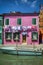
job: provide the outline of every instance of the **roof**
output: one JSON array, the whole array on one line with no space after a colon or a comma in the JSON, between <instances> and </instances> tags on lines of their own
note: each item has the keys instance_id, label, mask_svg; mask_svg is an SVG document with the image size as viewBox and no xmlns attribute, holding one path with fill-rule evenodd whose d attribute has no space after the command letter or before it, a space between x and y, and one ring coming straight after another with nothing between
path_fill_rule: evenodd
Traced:
<instances>
[{"instance_id":1,"label":"roof","mask_svg":"<svg viewBox=\"0 0 43 65\"><path fill-rule=\"evenodd\" d=\"M40 14L38 13L25 13L17 12L13 13L15 12L11 12L9 13L5 13L1 15L4 16L38 16Z\"/></svg>"}]
</instances>

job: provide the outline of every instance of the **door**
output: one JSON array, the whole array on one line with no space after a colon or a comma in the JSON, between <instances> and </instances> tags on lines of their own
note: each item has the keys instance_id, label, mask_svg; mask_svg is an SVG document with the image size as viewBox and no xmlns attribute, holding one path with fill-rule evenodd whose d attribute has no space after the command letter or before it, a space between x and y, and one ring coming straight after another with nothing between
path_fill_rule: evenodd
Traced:
<instances>
[{"instance_id":1,"label":"door","mask_svg":"<svg viewBox=\"0 0 43 65\"><path fill-rule=\"evenodd\" d=\"M42 42L42 34L40 30L39 35L39 44L43 43Z\"/></svg>"},{"instance_id":2,"label":"door","mask_svg":"<svg viewBox=\"0 0 43 65\"><path fill-rule=\"evenodd\" d=\"M22 42L25 43L26 43L26 35L23 35L22 38Z\"/></svg>"}]
</instances>

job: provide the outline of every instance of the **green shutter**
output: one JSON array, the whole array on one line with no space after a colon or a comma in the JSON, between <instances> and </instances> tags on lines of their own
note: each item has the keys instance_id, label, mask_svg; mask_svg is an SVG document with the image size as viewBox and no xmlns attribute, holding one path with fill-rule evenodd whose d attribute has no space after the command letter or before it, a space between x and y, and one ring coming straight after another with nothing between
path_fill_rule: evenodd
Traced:
<instances>
[{"instance_id":1,"label":"green shutter","mask_svg":"<svg viewBox=\"0 0 43 65\"><path fill-rule=\"evenodd\" d=\"M3 26L4 25L3 18L4 17L0 16L0 26Z\"/></svg>"},{"instance_id":2,"label":"green shutter","mask_svg":"<svg viewBox=\"0 0 43 65\"><path fill-rule=\"evenodd\" d=\"M0 22L0 26L3 26L3 23L1 19Z\"/></svg>"},{"instance_id":3,"label":"green shutter","mask_svg":"<svg viewBox=\"0 0 43 65\"><path fill-rule=\"evenodd\" d=\"M6 20L5 24L8 25L9 25L9 19L6 19Z\"/></svg>"},{"instance_id":4,"label":"green shutter","mask_svg":"<svg viewBox=\"0 0 43 65\"><path fill-rule=\"evenodd\" d=\"M0 39L2 39L2 33L0 33Z\"/></svg>"},{"instance_id":5,"label":"green shutter","mask_svg":"<svg viewBox=\"0 0 43 65\"><path fill-rule=\"evenodd\" d=\"M21 25L21 19L20 17L17 21L17 24Z\"/></svg>"},{"instance_id":6,"label":"green shutter","mask_svg":"<svg viewBox=\"0 0 43 65\"><path fill-rule=\"evenodd\" d=\"M38 40L38 33L36 32L32 32L32 40Z\"/></svg>"},{"instance_id":7,"label":"green shutter","mask_svg":"<svg viewBox=\"0 0 43 65\"><path fill-rule=\"evenodd\" d=\"M35 25L36 25L36 18L33 18L32 20L32 24Z\"/></svg>"}]
</instances>

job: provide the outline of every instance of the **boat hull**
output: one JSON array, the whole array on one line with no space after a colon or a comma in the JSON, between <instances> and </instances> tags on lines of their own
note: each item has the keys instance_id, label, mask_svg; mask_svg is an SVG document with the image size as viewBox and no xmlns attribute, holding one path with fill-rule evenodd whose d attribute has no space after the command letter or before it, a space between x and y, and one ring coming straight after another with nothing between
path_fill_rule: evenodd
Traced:
<instances>
[{"instance_id":1,"label":"boat hull","mask_svg":"<svg viewBox=\"0 0 43 65\"><path fill-rule=\"evenodd\" d=\"M20 50L12 50L8 49L10 50L6 49L0 49L1 52L3 53L16 55L31 55L36 56L34 55L41 56L42 55L42 51L32 51Z\"/></svg>"}]
</instances>

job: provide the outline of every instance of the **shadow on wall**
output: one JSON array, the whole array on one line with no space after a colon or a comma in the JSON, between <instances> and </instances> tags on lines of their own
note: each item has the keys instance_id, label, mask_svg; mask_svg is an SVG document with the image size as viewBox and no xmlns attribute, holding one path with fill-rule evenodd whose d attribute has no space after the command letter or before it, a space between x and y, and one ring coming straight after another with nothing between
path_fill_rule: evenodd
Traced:
<instances>
[{"instance_id":1,"label":"shadow on wall","mask_svg":"<svg viewBox=\"0 0 43 65\"><path fill-rule=\"evenodd\" d=\"M42 42L42 34L40 30L39 32L39 44L43 43Z\"/></svg>"}]
</instances>

